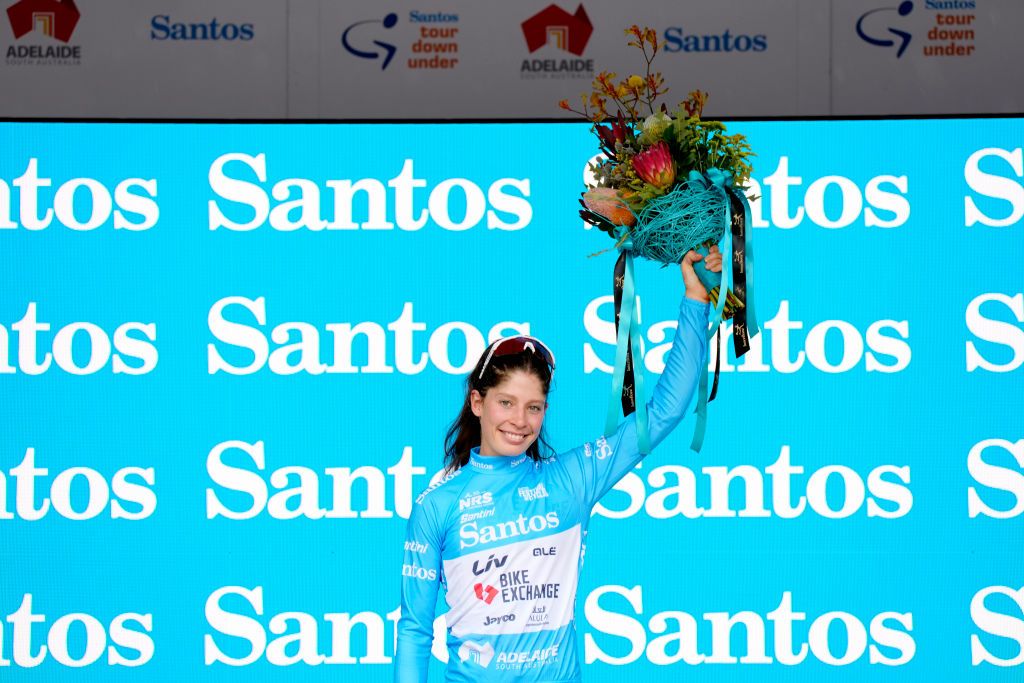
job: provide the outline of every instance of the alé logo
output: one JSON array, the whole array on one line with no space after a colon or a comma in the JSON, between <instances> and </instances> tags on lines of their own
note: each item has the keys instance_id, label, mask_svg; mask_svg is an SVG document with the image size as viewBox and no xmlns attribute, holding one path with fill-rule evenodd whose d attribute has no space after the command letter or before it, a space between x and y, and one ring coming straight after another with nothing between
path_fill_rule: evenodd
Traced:
<instances>
[{"instance_id":1,"label":"al\u00e9 logo","mask_svg":"<svg viewBox=\"0 0 1024 683\"><path fill-rule=\"evenodd\" d=\"M392 11L380 19L370 19L357 22L347 27L342 33L341 42L344 48L354 56L369 60L382 60L381 69L386 69L391 62L398 48L393 43L381 39L386 37L398 22L398 15Z\"/></svg>"},{"instance_id":2,"label":"al\u00e9 logo","mask_svg":"<svg viewBox=\"0 0 1024 683\"><path fill-rule=\"evenodd\" d=\"M551 4L522 23L521 28L530 53L533 53L549 43L559 49L577 56L582 55L594 29L582 4L578 6L574 14L570 14L555 4Z\"/></svg>"},{"instance_id":3,"label":"al\u00e9 logo","mask_svg":"<svg viewBox=\"0 0 1024 683\"><path fill-rule=\"evenodd\" d=\"M73 0L20 0L6 9L12 30L17 40L33 32L37 32L65 43L69 42L80 18L80 12Z\"/></svg>"},{"instance_id":4,"label":"al\u00e9 logo","mask_svg":"<svg viewBox=\"0 0 1024 683\"><path fill-rule=\"evenodd\" d=\"M901 28L903 23L901 19L909 15L913 10L914 6L912 0L905 0L895 7L884 7L871 10L860 16L856 24L856 32L861 39L870 44L880 47L891 48L895 47L897 51L896 55L898 59L903 56L912 39L912 35Z\"/></svg>"}]
</instances>

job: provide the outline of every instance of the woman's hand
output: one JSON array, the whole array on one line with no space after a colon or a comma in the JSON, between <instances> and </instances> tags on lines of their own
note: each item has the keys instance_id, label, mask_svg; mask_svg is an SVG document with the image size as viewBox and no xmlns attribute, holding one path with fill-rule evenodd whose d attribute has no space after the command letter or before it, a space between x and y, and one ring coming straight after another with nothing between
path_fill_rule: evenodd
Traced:
<instances>
[{"instance_id":1,"label":"woman's hand","mask_svg":"<svg viewBox=\"0 0 1024 683\"><path fill-rule=\"evenodd\" d=\"M722 272L722 257L716 244L712 245L706 258L693 250L687 252L680 264L682 275L685 285L685 297L704 303L709 303L710 300L706 289L694 271L693 264L704 259L706 269L713 272Z\"/></svg>"}]
</instances>

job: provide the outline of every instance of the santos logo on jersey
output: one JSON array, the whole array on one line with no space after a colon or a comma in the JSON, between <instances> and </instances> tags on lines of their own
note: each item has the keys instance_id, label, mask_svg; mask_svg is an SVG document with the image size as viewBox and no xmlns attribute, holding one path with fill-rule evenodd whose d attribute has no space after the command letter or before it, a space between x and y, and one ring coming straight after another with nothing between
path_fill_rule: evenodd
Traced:
<instances>
[{"instance_id":1,"label":"santos logo on jersey","mask_svg":"<svg viewBox=\"0 0 1024 683\"><path fill-rule=\"evenodd\" d=\"M520 515L516 520L497 524L480 526L475 521L460 526L460 549L512 538L531 533L538 533L547 529L553 529L558 527L560 522L556 511L551 511L543 515L535 515L528 518L524 515Z\"/></svg>"},{"instance_id":2,"label":"santos logo on jersey","mask_svg":"<svg viewBox=\"0 0 1024 683\"><path fill-rule=\"evenodd\" d=\"M414 578L421 580L427 580L432 581L437 579L437 570L433 568L429 569L408 564L404 564L402 568L402 576Z\"/></svg>"}]
</instances>

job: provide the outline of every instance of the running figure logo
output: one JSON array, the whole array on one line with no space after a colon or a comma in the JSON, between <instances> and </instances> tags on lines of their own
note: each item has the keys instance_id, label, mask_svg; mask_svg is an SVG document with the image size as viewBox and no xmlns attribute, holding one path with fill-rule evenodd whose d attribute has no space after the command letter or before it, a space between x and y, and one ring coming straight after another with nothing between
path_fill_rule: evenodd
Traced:
<instances>
[{"instance_id":1,"label":"running figure logo","mask_svg":"<svg viewBox=\"0 0 1024 683\"><path fill-rule=\"evenodd\" d=\"M864 14L857 20L856 30L859 37L870 44L882 47L891 47L897 44L893 38L887 36L881 37L874 36L865 31L864 25L866 20L873 15L880 13L896 12L901 17L906 17L913 9L913 1L905 0L896 7L877 8ZM897 58L901 58L912 39L911 34L890 26L887 31L901 41L897 53ZM874 33L876 29L873 25L877 21L871 20L869 24L869 32Z\"/></svg>"},{"instance_id":2,"label":"running figure logo","mask_svg":"<svg viewBox=\"0 0 1024 683\"><path fill-rule=\"evenodd\" d=\"M372 49L361 49L353 45L350 36L354 29L369 24L381 24L384 29L391 29L397 24L398 15L393 12L386 15L383 20L367 20L355 23L346 28L341 37L341 42L346 50L357 57L374 60L381 57L382 53ZM372 44L380 48L386 53L383 60L382 70L386 69L398 49L392 44L373 39Z\"/></svg>"}]
</instances>

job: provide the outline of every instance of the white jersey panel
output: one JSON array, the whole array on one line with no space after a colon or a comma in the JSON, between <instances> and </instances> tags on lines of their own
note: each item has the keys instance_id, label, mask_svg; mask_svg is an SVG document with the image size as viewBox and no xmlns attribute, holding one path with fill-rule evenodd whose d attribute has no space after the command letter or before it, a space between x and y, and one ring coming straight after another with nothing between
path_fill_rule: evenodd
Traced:
<instances>
[{"instance_id":1,"label":"white jersey panel","mask_svg":"<svg viewBox=\"0 0 1024 683\"><path fill-rule=\"evenodd\" d=\"M513 543L445 560L443 564L448 583L448 600L450 608L445 619L455 636L512 634L535 630L554 630L567 625L573 620L574 598L578 581L581 540L581 528L578 524L560 533Z\"/></svg>"}]
</instances>

